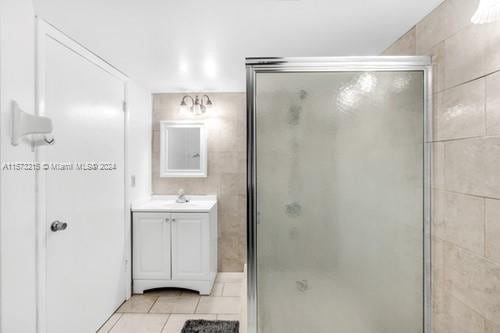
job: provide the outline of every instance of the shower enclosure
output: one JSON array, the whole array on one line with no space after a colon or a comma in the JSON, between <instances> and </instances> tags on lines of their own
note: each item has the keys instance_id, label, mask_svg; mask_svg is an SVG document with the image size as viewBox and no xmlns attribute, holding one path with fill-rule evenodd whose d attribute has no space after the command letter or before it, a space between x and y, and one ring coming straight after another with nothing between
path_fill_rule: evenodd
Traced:
<instances>
[{"instance_id":1,"label":"shower enclosure","mask_svg":"<svg viewBox=\"0 0 500 333\"><path fill-rule=\"evenodd\" d=\"M247 58L248 163L248 333L416 333L429 332L430 286L429 215L430 115L430 60L426 57L368 57L364 58Z\"/></svg>"}]
</instances>

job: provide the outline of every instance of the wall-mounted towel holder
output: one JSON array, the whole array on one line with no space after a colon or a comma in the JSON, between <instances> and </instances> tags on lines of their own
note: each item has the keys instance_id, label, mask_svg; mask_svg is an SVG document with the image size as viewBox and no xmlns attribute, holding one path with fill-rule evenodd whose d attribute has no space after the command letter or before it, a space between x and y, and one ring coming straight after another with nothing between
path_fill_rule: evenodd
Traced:
<instances>
[{"instance_id":1,"label":"wall-mounted towel holder","mask_svg":"<svg viewBox=\"0 0 500 333\"><path fill-rule=\"evenodd\" d=\"M52 132L52 122L50 118L29 114L23 111L14 100L12 103L12 145L17 146L21 138L26 135L37 134L48 134ZM54 138L50 136L44 135L42 140L34 140L32 141L34 145L45 144L54 144Z\"/></svg>"}]
</instances>

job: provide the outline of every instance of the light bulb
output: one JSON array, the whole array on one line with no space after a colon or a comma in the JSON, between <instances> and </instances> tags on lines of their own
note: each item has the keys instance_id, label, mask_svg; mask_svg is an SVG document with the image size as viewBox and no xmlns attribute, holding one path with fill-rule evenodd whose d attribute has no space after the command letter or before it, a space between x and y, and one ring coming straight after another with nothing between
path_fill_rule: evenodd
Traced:
<instances>
[{"instance_id":1,"label":"light bulb","mask_svg":"<svg viewBox=\"0 0 500 333\"><path fill-rule=\"evenodd\" d=\"M193 114L197 115L201 115L202 113L201 105L199 104L195 104L192 106L192 110Z\"/></svg>"},{"instance_id":2,"label":"light bulb","mask_svg":"<svg viewBox=\"0 0 500 333\"><path fill-rule=\"evenodd\" d=\"M189 108L187 104L184 99L183 99L180 104L179 107L179 112L186 112L190 109Z\"/></svg>"}]
</instances>

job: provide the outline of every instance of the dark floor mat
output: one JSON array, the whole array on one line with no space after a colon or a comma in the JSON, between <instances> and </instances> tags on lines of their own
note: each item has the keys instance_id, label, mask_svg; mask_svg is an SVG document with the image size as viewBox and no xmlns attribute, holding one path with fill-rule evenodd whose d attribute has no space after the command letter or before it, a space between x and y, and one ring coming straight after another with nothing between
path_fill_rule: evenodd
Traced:
<instances>
[{"instance_id":1,"label":"dark floor mat","mask_svg":"<svg viewBox=\"0 0 500 333\"><path fill-rule=\"evenodd\" d=\"M188 320L184 325L181 333L239 333L239 321L224 321L214 320L216 321L208 320Z\"/></svg>"}]
</instances>

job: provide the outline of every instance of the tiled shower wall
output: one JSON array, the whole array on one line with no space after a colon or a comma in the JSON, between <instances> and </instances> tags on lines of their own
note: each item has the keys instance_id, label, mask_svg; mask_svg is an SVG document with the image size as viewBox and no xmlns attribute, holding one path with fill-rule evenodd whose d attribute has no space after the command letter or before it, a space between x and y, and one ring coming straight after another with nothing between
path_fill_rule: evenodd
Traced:
<instances>
[{"instance_id":1,"label":"tiled shower wall","mask_svg":"<svg viewBox=\"0 0 500 333\"><path fill-rule=\"evenodd\" d=\"M176 194L179 189L183 187L187 194L193 195L216 194L218 198L218 214L219 234L218 251L219 271L226 272L243 272L246 244L246 120L245 93L208 93L215 106L200 116L195 116L188 112L179 112L179 105L184 94L171 93L153 94L153 104L152 183L153 194ZM184 120L205 121L207 125L208 143L208 178L159 178L160 144L160 124L163 120L167 121L178 120ZM194 96L196 92L188 94Z\"/></svg>"},{"instance_id":2,"label":"tiled shower wall","mask_svg":"<svg viewBox=\"0 0 500 333\"><path fill-rule=\"evenodd\" d=\"M470 19L478 5L478 0L447 0L426 17L385 51L385 55L433 55L433 97L434 105L433 128L433 218L432 233L433 313L433 333L500 333L500 71L500 22L482 25L472 25Z\"/></svg>"}]
</instances>

